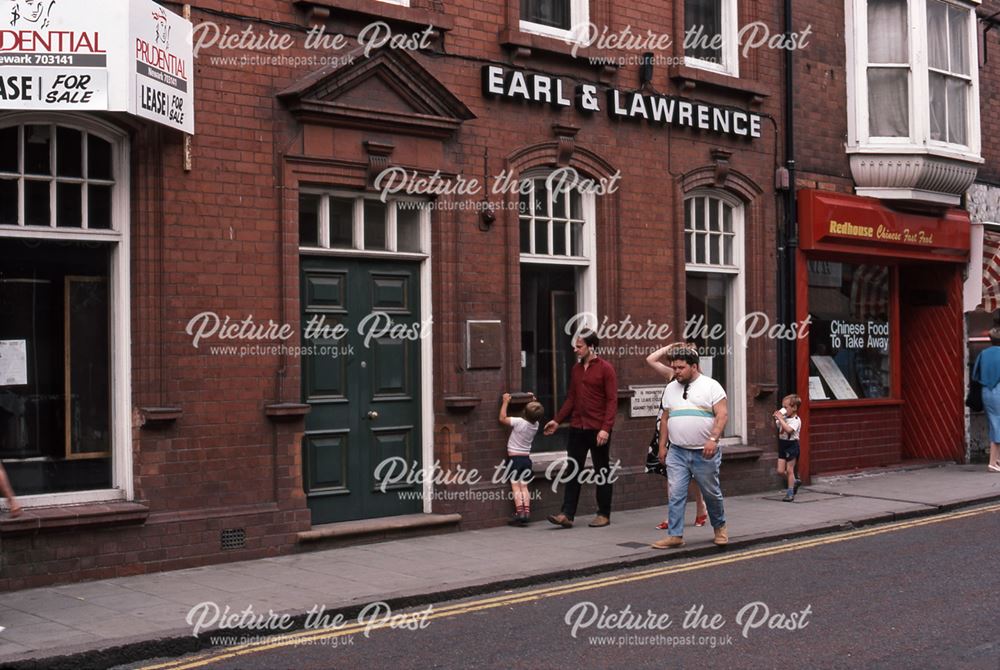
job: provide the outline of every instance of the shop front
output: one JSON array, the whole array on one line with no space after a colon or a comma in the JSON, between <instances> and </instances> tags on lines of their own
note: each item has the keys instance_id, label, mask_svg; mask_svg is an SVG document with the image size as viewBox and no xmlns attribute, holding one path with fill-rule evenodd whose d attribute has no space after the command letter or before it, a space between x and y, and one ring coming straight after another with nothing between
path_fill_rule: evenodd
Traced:
<instances>
[{"instance_id":1,"label":"shop front","mask_svg":"<svg viewBox=\"0 0 1000 670\"><path fill-rule=\"evenodd\" d=\"M941 209L931 213L891 208L877 199L805 189L798 194L800 246L797 268L797 319L809 322L808 336L797 341L797 392L803 399L804 422L802 472L808 475L896 464L906 460L964 461L964 410L963 269L970 251L969 215L961 209Z\"/></svg>"}]
</instances>

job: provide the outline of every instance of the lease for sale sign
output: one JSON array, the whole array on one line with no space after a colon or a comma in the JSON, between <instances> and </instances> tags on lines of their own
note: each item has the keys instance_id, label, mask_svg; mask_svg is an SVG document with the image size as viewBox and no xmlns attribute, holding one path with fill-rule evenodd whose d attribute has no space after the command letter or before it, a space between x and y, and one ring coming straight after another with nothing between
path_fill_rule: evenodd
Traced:
<instances>
[{"instance_id":1,"label":"lease for sale sign","mask_svg":"<svg viewBox=\"0 0 1000 670\"><path fill-rule=\"evenodd\" d=\"M10 16L0 31L0 107L8 109L109 109L107 69L108 65L107 37L93 11L68 3L15 0L10 4Z\"/></svg>"}]
</instances>

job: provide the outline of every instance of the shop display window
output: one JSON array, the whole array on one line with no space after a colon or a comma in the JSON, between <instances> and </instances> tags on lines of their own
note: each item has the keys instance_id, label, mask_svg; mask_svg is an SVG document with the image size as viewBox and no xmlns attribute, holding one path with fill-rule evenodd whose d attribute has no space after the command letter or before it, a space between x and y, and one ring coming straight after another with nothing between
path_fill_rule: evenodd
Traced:
<instances>
[{"instance_id":1,"label":"shop display window","mask_svg":"<svg viewBox=\"0 0 1000 670\"><path fill-rule=\"evenodd\" d=\"M27 495L108 488L112 486L111 456L112 452L110 356L110 325L109 274L112 245L100 243L38 241L25 239L0 239L0 455L18 495Z\"/></svg>"},{"instance_id":2,"label":"shop display window","mask_svg":"<svg viewBox=\"0 0 1000 670\"><path fill-rule=\"evenodd\" d=\"M891 393L891 365L890 348L892 336L890 321L891 272L888 266L876 264L855 264L811 259L808 263L809 298L808 303L811 320L809 331L809 391L811 400L849 400L869 398L888 398Z\"/></svg>"}]
</instances>

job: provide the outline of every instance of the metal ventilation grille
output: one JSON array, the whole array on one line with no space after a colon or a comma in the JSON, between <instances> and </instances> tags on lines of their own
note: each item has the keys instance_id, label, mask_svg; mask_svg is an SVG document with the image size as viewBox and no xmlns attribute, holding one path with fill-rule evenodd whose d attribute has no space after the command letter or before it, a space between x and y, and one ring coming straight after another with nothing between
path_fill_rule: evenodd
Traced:
<instances>
[{"instance_id":1,"label":"metal ventilation grille","mask_svg":"<svg viewBox=\"0 0 1000 670\"><path fill-rule=\"evenodd\" d=\"M233 529L223 529L221 532L221 550L231 550L245 548L246 544L246 532L244 528L237 528Z\"/></svg>"}]
</instances>

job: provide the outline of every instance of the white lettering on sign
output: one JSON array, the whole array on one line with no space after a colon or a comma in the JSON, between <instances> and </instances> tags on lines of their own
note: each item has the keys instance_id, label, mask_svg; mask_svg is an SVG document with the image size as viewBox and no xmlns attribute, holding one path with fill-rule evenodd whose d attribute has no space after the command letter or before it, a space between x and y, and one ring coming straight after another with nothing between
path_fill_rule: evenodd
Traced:
<instances>
[{"instance_id":1,"label":"white lettering on sign","mask_svg":"<svg viewBox=\"0 0 1000 670\"><path fill-rule=\"evenodd\" d=\"M610 87L606 92L607 113L612 119L641 120L660 125L674 125L695 130L742 137L760 138L762 118L757 114L728 107L720 107L706 103L694 102L675 97L637 92L624 92ZM541 74L531 74L497 65L487 65L482 68L482 93L489 98L504 98L539 104L546 104L557 108L575 106L578 111L588 113L601 110L596 86L592 84L580 84L575 87L575 103L567 98L563 91L568 90L562 78Z\"/></svg>"}]
</instances>

